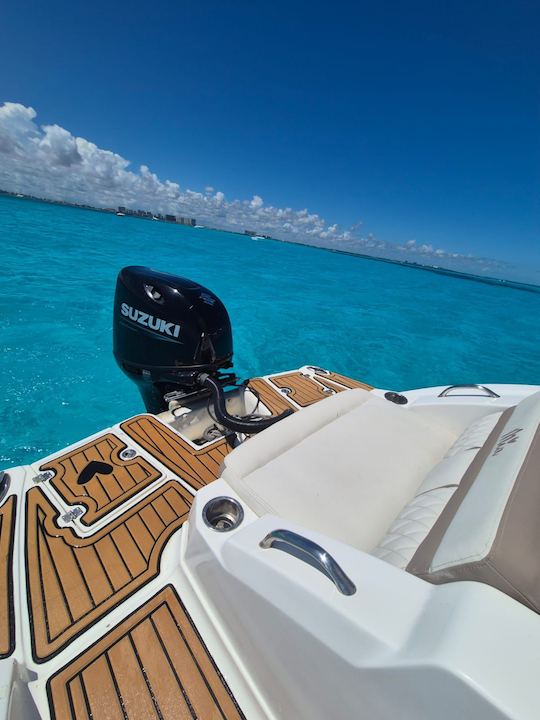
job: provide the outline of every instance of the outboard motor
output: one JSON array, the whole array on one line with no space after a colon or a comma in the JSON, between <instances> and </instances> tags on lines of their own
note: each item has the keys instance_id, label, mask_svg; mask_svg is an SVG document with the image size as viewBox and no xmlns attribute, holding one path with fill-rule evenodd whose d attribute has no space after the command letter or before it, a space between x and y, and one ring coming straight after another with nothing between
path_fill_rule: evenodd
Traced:
<instances>
[{"instance_id":1,"label":"outboard motor","mask_svg":"<svg viewBox=\"0 0 540 720\"><path fill-rule=\"evenodd\" d=\"M237 432L250 433L258 432L291 412L268 418L239 418L229 415L226 408L223 388L237 379L231 374L223 375L223 370L232 367L233 346L231 324L226 308L214 293L191 280L139 266L130 266L121 270L118 276L114 304L113 335L113 350L116 361L123 372L137 384L148 412L158 413L168 409L168 400L210 395L213 401L216 419L224 426Z\"/></svg>"}]
</instances>

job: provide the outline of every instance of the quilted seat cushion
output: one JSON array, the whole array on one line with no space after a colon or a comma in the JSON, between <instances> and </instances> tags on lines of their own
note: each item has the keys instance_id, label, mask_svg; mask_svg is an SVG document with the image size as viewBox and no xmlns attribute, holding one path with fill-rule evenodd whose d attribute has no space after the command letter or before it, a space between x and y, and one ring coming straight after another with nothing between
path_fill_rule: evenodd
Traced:
<instances>
[{"instance_id":1,"label":"quilted seat cushion","mask_svg":"<svg viewBox=\"0 0 540 720\"><path fill-rule=\"evenodd\" d=\"M460 483L462 478L501 416L500 411L482 417L470 424L450 448L443 459L429 472L411 501L407 503L377 546L372 550L372 554L402 569L406 568L418 548L431 530Z\"/></svg>"},{"instance_id":2,"label":"quilted seat cushion","mask_svg":"<svg viewBox=\"0 0 540 720\"><path fill-rule=\"evenodd\" d=\"M411 500L390 527L386 535L371 554L402 569L407 566L417 549L429 532L457 487L451 486L433 489L416 496Z\"/></svg>"}]
</instances>

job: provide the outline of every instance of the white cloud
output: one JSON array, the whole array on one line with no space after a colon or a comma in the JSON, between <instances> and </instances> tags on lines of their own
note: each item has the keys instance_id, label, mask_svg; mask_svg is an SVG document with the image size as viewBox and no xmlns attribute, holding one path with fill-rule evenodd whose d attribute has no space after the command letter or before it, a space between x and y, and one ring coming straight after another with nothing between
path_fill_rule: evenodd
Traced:
<instances>
[{"instance_id":1,"label":"white cloud","mask_svg":"<svg viewBox=\"0 0 540 720\"><path fill-rule=\"evenodd\" d=\"M196 217L199 223L237 231L249 229L280 239L350 252L434 264L442 262L448 267L476 272L490 273L506 266L502 263L453 253L411 240L400 246L360 233L360 223L350 228L344 228L304 209L279 208L266 204L258 194L250 200L227 199L224 193L207 184L203 193L181 188L177 183L167 180L163 181L144 164L137 170L130 169L130 162L114 152L102 149L86 139L74 136L67 130L57 125L37 125L35 109L16 103L5 103L0 109L0 188L47 198L105 207L124 205L131 208Z\"/></svg>"},{"instance_id":2,"label":"white cloud","mask_svg":"<svg viewBox=\"0 0 540 720\"><path fill-rule=\"evenodd\" d=\"M260 196L256 195L255 194L249 204L251 209L257 209L263 206L263 200Z\"/></svg>"}]
</instances>

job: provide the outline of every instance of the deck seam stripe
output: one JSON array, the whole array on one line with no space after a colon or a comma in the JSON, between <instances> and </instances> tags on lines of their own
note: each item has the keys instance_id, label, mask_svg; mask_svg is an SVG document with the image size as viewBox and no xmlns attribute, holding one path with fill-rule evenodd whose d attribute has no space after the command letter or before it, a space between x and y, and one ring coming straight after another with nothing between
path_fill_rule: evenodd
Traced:
<instances>
[{"instance_id":1,"label":"deck seam stripe","mask_svg":"<svg viewBox=\"0 0 540 720\"><path fill-rule=\"evenodd\" d=\"M184 686L179 677L175 667L174 666L168 651L164 644L162 637L156 626L153 616L161 607L157 608L147 617L153 629L157 639L168 662L171 671L176 679L179 688L186 703L188 709L193 719L193 720L197 720L197 715L194 710Z\"/></svg>"},{"instance_id":2,"label":"deck seam stripe","mask_svg":"<svg viewBox=\"0 0 540 720\"><path fill-rule=\"evenodd\" d=\"M125 707L122 695L119 688L109 655L108 650L104 654L108 667L109 671L117 696L120 707L125 720L129 720Z\"/></svg>"},{"instance_id":3,"label":"deck seam stripe","mask_svg":"<svg viewBox=\"0 0 540 720\"><path fill-rule=\"evenodd\" d=\"M198 670L201 677L211 696L214 700L224 720L226 720L226 716L223 709L212 688L208 682L206 677L195 655L194 654L185 634L180 625L172 613L169 606L167 604L166 609L172 621L177 628L180 635L186 647L186 648ZM187 611L184 612L187 618ZM198 639L202 641L199 635Z\"/></svg>"},{"instance_id":4,"label":"deck seam stripe","mask_svg":"<svg viewBox=\"0 0 540 720\"><path fill-rule=\"evenodd\" d=\"M163 716L155 695L153 689L142 662L140 657L134 640L132 636L133 627L127 634L130 641L140 669L142 675L146 684L147 688L149 694L159 719L160 720L164 720Z\"/></svg>"},{"instance_id":5,"label":"deck seam stripe","mask_svg":"<svg viewBox=\"0 0 540 720\"><path fill-rule=\"evenodd\" d=\"M82 672L79 675L79 679L83 696L85 702L88 718L93 718L93 715L90 704L87 691L86 686ZM59 720L64 720L63 718Z\"/></svg>"}]
</instances>

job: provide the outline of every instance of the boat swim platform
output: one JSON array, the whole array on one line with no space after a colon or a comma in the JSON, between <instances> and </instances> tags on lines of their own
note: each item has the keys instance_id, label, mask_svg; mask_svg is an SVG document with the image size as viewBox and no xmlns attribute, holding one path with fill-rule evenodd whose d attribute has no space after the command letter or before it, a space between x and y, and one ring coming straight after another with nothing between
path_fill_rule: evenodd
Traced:
<instances>
[{"instance_id":1,"label":"boat swim platform","mask_svg":"<svg viewBox=\"0 0 540 720\"><path fill-rule=\"evenodd\" d=\"M219 477L222 461L232 449L231 438L221 436L198 447L156 416L144 414L129 419L32 466L33 479L13 495L14 486L0 507L0 659L14 655L36 669L39 678L47 679L47 696L51 718L129 718L243 718L238 705L191 619L182 599L182 588L171 586L168 579L150 600L138 601L147 585L150 593L159 586L162 557L167 545L187 519L196 491ZM369 385L315 367L250 380L246 387L273 416L289 409L296 412L331 395L356 387L371 389ZM14 546L26 576L18 610L14 578ZM104 633L103 628L109 613L125 606L124 620ZM22 622L28 625L27 631L15 635ZM15 623L16 612L23 616Z\"/></svg>"}]
</instances>

